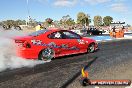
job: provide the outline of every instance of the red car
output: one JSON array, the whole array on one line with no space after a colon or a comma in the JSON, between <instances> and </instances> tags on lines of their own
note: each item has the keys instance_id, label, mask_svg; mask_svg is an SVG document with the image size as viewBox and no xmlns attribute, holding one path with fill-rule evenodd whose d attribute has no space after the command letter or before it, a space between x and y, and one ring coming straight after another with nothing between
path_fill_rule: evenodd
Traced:
<instances>
[{"instance_id":1,"label":"red car","mask_svg":"<svg viewBox=\"0 0 132 88\"><path fill-rule=\"evenodd\" d=\"M46 29L38 31L37 31L30 34L26 36L21 37L17 37L15 38L15 42L18 47L17 48L17 55L24 58L30 59L47 60L57 57L62 56L74 54L89 52L95 52L93 51L97 50L98 46L95 40L89 38L83 37L71 31L66 30L52 29Z\"/></svg>"}]
</instances>

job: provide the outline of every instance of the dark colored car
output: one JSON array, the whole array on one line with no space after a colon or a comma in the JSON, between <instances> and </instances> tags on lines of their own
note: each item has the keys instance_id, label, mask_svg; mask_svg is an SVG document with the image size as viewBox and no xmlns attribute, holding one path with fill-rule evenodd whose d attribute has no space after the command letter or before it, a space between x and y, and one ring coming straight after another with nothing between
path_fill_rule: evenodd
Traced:
<instances>
[{"instance_id":1,"label":"dark colored car","mask_svg":"<svg viewBox=\"0 0 132 88\"><path fill-rule=\"evenodd\" d=\"M102 34L102 31L99 30L95 28L89 28L91 29L87 30L87 34L92 35L98 35Z\"/></svg>"}]
</instances>

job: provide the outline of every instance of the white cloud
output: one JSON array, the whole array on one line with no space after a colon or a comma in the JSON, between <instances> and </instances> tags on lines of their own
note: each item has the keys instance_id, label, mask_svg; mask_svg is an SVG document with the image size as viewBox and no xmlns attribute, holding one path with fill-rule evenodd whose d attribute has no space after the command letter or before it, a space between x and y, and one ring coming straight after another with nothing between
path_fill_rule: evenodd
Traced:
<instances>
[{"instance_id":1,"label":"white cloud","mask_svg":"<svg viewBox=\"0 0 132 88\"><path fill-rule=\"evenodd\" d=\"M74 6L77 2L79 0L56 0L53 4L54 6L61 7L69 7Z\"/></svg>"},{"instance_id":2,"label":"white cloud","mask_svg":"<svg viewBox=\"0 0 132 88\"><path fill-rule=\"evenodd\" d=\"M119 12L128 12L128 8L125 4L121 3L115 3L110 6L112 11Z\"/></svg>"},{"instance_id":3,"label":"white cloud","mask_svg":"<svg viewBox=\"0 0 132 88\"><path fill-rule=\"evenodd\" d=\"M89 4L94 5L104 3L111 1L112 0L83 0Z\"/></svg>"}]
</instances>

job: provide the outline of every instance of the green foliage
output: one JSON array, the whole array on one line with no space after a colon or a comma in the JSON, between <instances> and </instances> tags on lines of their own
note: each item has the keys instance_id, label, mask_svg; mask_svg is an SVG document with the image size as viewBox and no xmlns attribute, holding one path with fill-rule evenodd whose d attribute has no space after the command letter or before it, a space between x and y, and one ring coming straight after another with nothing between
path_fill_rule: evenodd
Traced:
<instances>
[{"instance_id":1,"label":"green foliage","mask_svg":"<svg viewBox=\"0 0 132 88\"><path fill-rule=\"evenodd\" d=\"M25 20L21 20L19 19L15 21L17 25L26 25L26 21Z\"/></svg>"},{"instance_id":2,"label":"green foliage","mask_svg":"<svg viewBox=\"0 0 132 88\"><path fill-rule=\"evenodd\" d=\"M35 27L37 25L37 21L34 19L30 18L28 24L30 26Z\"/></svg>"},{"instance_id":3,"label":"green foliage","mask_svg":"<svg viewBox=\"0 0 132 88\"><path fill-rule=\"evenodd\" d=\"M71 26L75 24L74 20L68 15L65 16L64 15L60 21L60 24L67 26Z\"/></svg>"},{"instance_id":4,"label":"green foliage","mask_svg":"<svg viewBox=\"0 0 132 88\"><path fill-rule=\"evenodd\" d=\"M84 13L85 12L79 12L77 15L77 25L74 20L75 19L73 19L68 15L63 16L60 21L56 21L52 22L54 21L50 18L45 19L45 23L44 21L43 24L46 28L47 27L51 25L55 25L60 27L61 26L67 27L71 26L69 27L73 26L72 27L76 26L76 25L81 27L82 26L89 26L89 25L91 22L90 16L89 15ZM94 23L94 26L109 26L113 20L113 18L109 16L107 16L103 18L100 16L94 16L94 21L93 19ZM8 20L0 22L0 26L1 25L3 26L4 24L7 28L11 28L13 26L26 25L26 21L25 20L21 20L20 19L16 20ZM35 19L31 19L31 17L28 22L28 25L36 27L35 26L37 25L37 21Z\"/></svg>"},{"instance_id":5,"label":"green foliage","mask_svg":"<svg viewBox=\"0 0 132 88\"><path fill-rule=\"evenodd\" d=\"M2 20L1 25L5 25L7 28L11 28L12 26L16 27L14 26L25 25L26 23L26 21L24 20L5 20L7 21L3 21Z\"/></svg>"},{"instance_id":6,"label":"green foliage","mask_svg":"<svg viewBox=\"0 0 132 88\"><path fill-rule=\"evenodd\" d=\"M109 16L107 16L103 18L103 21L105 26L109 26L113 20L113 18Z\"/></svg>"},{"instance_id":7,"label":"green foliage","mask_svg":"<svg viewBox=\"0 0 132 88\"><path fill-rule=\"evenodd\" d=\"M53 21L51 18L47 18L46 20L45 18L46 24L47 22L49 26L50 25L54 22Z\"/></svg>"},{"instance_id":8,"label":"green foliage","mask_svg":"<svg viewBox=\"0 0 132 88\"><path fill-rule=\"evenodd\" d=\"M53 22L56 27L60 27L61 24L59 23L61 22L56 20Z\"/></svg>"},{"instance_id":9,"label":"green foliage","mask_svg":"<svg viewBox=\"0 0 132 88\"><path fill-rule=\"evenodd\" d=\"M82 12L79 12L77 15L77 23L82 25L83 27L84 25L88 26L91 21L90 18L90 16Z\"/></svg>"},{"instance_id":10,"label":"green foliage","mask_svg":"<svg viewBox=\"0 0 132 88\"><path fill-rule=\"evenodd\" d=\"M94 16L94 21L93 19L94 23L95 24L93 25L98 27L102 25L102 17L100 16Z\"/></svg>"}]
</instances>

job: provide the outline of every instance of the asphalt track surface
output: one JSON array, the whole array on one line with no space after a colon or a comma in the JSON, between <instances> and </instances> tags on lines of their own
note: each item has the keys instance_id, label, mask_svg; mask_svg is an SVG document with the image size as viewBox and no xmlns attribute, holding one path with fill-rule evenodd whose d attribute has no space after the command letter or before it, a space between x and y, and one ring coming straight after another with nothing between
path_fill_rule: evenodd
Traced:
<instances>
[{"instance_id":1,"label":"asphalt track surface","mask_svg":"<svg viewBox=\"0 0 132 88\"><path fill-rule=\"evenodd\" d=\"M120 72L120 69L125 68L132 68L128 65L131 65L132 61L132 40L115 40L117 41L112 41L99 43L99 46L100 50L94 53L89 54L71 55L73 56L61 57L56 59L50 62L43 64L38 65L32 68L23 68L11 70L7 70L3 72L0 73L0 88L61 88L59 87L64 88L66 87L71 88L79 88L82 86L79 84L80 74L81 74L80 71L82 67L85 67L89 72L91 80L92 79L128 79L132 80L132 70L130 69L126 69L122 71L122 69ZM124 72L129 71L130 73L128 74ZM116 87L112 87L110 88L114 88ZM123 73L125 74L120 74Z\"/></svg>"}]
</instances>

